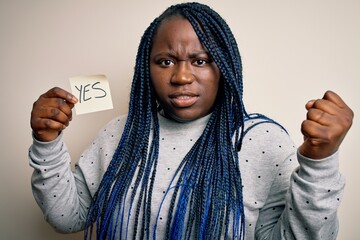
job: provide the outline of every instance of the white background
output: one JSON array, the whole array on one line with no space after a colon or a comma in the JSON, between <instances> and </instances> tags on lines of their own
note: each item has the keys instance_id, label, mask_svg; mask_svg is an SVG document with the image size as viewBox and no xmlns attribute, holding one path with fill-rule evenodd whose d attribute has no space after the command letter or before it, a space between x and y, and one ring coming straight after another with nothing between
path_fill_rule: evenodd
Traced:
<instances>
[{"instance_id":1,"label":"white background","mask_svg":"<svg viewBox=\"0 0 360 240\"><path fill-rule=\"evenodd\" d=\"M105 73L109 79L115 109L101 112L75 116L70 127L65 130L65 140L75 162L99 129L108 121L117 115L127 112L128 99L136 52L141 35L150 22L171 4L179 1L158 0L146 1L55 0L51 1L43 0L0 0L0 102L1 106L0 143L1 148L0 201L0 239L26 239L31 240L82 239L82 233L67 235L56 234L45 222L32 196L30 182L32 170L28 165L27 152L32 141L29 121L32 104L42 93L55 85L70 90L69 77ZM352 128L342 146L340 168L347 180L345 195L339 211L340 225L339 239L358 239L360 185L359 139L359 122L357 115L360 111L360 1L354 0L305 0L301 1L281 0L226 0L222 1L201 1L210 5L225 18L235 34L243 58L245 103L248 110L266 114L283 124L288 130L297 144L301 143L300 125L305 115L304 105L309 99L320 98L327 89L332 89L341 95L355 113L355 120Z\"/></svg>"}]
</instances>

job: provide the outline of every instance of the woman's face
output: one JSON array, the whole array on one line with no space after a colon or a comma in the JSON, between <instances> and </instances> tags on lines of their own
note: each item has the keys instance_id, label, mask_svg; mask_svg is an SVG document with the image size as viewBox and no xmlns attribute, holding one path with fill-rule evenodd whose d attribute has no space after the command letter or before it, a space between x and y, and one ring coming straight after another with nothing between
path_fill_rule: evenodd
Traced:
<instances>
[{"instance_id":1,"label":"woman's face","mask_svg":"<svg viewBox=\"0 0 360 240\"><path fill-rule=\"evenodd\" d=\"M185 19L179 16L175 16L163 21L160 25L154 38L150 58L150 72L152 84L155 90L158 100L166 115L176 120L181 122L194 120L203 117L211 112L217 96L220 79L220 71L209 55L208 51L204 47L199 40L190 23Z\"/></svg>"}]
</instances>

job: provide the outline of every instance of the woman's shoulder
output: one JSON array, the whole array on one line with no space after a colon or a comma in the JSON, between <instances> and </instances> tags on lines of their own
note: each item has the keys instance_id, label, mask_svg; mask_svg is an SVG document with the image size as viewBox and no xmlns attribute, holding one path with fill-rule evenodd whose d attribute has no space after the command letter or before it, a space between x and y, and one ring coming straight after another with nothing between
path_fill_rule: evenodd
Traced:
<instances>
[{"instance_id":1,"label":"woman's shoulder","mask_svg":"<svg viewBox=\"0 0 360 240\"><path fill-rule=\"evenodd\" d=\"M244 129L244 133L243 144L245 148L257 149L262 150L259 152L264 152L264 151L276 153L283 152L293 152L295 148L295 145L289 133L283 125L268 117L261 115L250 115L250 117L245 120Z\"/></svg>"},{"instance_id":2,"label":"woman's shoulder","mask_svg":"<svg viewBox=\"0 0 360 240\"><path fill-rule=\"evenodd\" d=\"M126 122L127 118L127 114L123 114L125 115L119 115L113 118L104 125L98 132L97 137L100 138L105 138L110 135L118 135L122 133L124 129Z\"/></svg>"},{"instance_id":3,"label":"woman's shoulder","mask_svg":"<svg viewBox=\"0 0 360 240\"><path fill-rule=\"evenodd\" d=\"M127 118L128 115L126 114L122 114L124 115L119 115L115 117L109 121L108 122L103 128L117 128L125 125Z\"/></svg>"},{"instance_id":4,"label":"woman's shoulder","mask_svg":"<svg viewBox=\"0 0 360 240\"><path fill-rule=\"evenodd\" d=\"M244 134L250 133L260 133L263 131L267 132L265 133L270 133L270 129L272 133L273 134L288 135L288 131L286 129L283 125L272 118L259 113L253 113L251 114L247 114L244 118Z\"/></svg>"}]
</instances>

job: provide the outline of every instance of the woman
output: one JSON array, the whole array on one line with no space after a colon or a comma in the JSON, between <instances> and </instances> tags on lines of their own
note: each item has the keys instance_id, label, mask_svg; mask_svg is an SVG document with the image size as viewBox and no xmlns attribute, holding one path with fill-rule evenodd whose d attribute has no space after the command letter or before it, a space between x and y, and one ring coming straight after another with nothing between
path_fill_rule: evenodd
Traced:
<instances>
[{"instance_id":1,"label":"woman","mask_svg":"<svg viewBox=\"0 0 360 240\"><path fill-rule=\"evenodd\" d=\"M308 115L302 126L305 141L297 150L283 127L265 116L246 113L242 98L242 73L241 60L234 37L224 20L210 8L198 3L186 3L172 6L152 22L142 37L138 52L130 99L128 115L114 119L101 130L96 138L80 158L74 173L69 168L70 157L61 139L62 133L71 119L71 109L78 100L64 89L54 88L43 94L35 103L30 117L35 140L29 152L31 166L35 168L32 180L33 192L49 223L62 232L72 232L85 229L85 239L91 237L93 223L96 222L97 239L149 238L164 239L215 239L219 238L252 239L335 239L338 229L336 213L343 191L344 181L337 168L339 146L351 125L353 114L339 96L329 90L322 99L307 103Z\"/></svg>"}]
</instances>

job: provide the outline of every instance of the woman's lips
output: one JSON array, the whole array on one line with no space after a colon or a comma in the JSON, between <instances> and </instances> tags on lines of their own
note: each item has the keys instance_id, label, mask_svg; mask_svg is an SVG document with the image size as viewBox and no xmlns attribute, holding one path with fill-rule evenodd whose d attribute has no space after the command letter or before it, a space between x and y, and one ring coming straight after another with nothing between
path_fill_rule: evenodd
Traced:
<instances>
[{"instance_id":1,"label":"woman's lips","mask_svg":"<svg viewBox=\"0 0 360 240\"><path fill-rule=\"evenodd\" d=\"M174 95L170 95L170 99L173 106L181 108L184 108L192 106L197 100L198 98L198 96L194 94L172 94Z\"/></svg>"}]
</instances>

